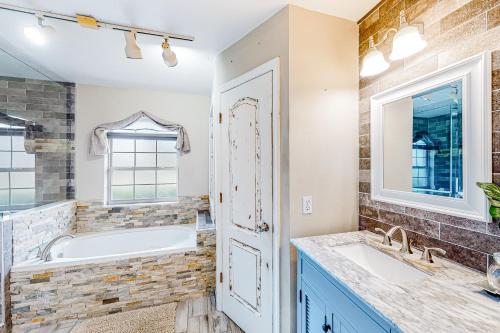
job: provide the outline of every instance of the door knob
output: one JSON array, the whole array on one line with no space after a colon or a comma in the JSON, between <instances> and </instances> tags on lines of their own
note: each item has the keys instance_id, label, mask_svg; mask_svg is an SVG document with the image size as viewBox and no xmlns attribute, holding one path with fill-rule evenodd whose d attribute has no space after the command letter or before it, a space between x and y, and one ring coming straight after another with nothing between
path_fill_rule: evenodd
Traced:
<instances>
[{"instance_id":1,"label":"door knob","mask_svg":"<svg viewBox=\"0 0 500 333\"><path fill-rule=\"evenodd\" d=\"M257 226L257 230L260 232L268 232L270 229L269 225L265 222L263 222L263 223Z\"/></svg>"}]
</instances>

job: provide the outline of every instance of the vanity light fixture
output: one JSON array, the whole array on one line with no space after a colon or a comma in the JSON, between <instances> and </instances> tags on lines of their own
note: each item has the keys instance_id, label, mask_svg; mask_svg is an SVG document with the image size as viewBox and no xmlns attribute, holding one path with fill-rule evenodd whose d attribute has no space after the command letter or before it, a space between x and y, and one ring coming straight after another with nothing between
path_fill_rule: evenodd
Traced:
<instances>
[{"instance_id":1,"label":"vanity light fixture","mask_svg":"<svg viewBox=\"0 0 500 333\"><path fill-rule=\"evenodd\" d=\"M168 37L164 37L164 40L162 44L163 51L162 53L162 57L164 61L165 64L170 67L175 67L178 63L177 57L175 53L171 49L168 41Z\"/></svg>"},{"instance_id":2,"label":"vanity light fixture","mask_svg":"<svg viewBox=\"0 0 500 333\"><path fill-rule=\"evenodd\" d=\"M55 33L55 28L51 26L44 23L45 18L40 14L35 14L38 23L37 26L25 27L24 32L25 36L34 43L38 45L42 45L46 43L47 39L49 39L51 35Z\"/></svg>"},{"instance_id":3,"label":"vanity light fixture","mask_svg":"<svg viewBox=\"0 0 500 333\"><path fill-rule=\"evenodd\" d=\"M141 50L137 44L136 39L136 31L134 30L130 30L132 31L128 31L124 32L125 39L126 43L125 50L126 57L130 59L143 59Z\"/></svg>"},{"instance_id":4,"label":"vanity light fixture","mask_svg":"<svg viewBox=\"0 0 500 333\"><path fill-rule=\"evenodd\" d=\"M423 39L417 27L407 23L404 11L400 11L400 27L393 39L393 44L392 51L389 57L392 60L400 60L415 54L421 51L427 46L427 42Z\"/></svg>"},{"instance_id":5,"label":"vanity light fixture","mask_svg":"<svg viewBox=\"0 0 500 333\"><path fill-rule=\"evenodd\" d=\"M370 36L369 41L369 50L363 59L362 68L360 75L363 77L373 76L383 72L388 69L390 65L385 59L384 55L381 51L376 48L374 41L373 36Z\"/></svg>"},{"instance_id":6,"label":"vanity light fixture","mask_svg":"<svg viewBox=\"0 0 500 333\"><path fill-rule=\"evenodd\" d=\"M417 27L407 23L404 11L400 11L400 26L399 30L392 28L388 30L380 41L376 45L372 36L369 37L369 48L368 52L363 59L362 68L360 75L362 77L373 76L381 73L388 69L391 65L386 61L382 52L376 48L388 38L389 33L395 32L392 45L392 50L389 58L394 61L403 59L419 52L427 46L427 42L422 37Z\"/></svg>"}]
</instances>

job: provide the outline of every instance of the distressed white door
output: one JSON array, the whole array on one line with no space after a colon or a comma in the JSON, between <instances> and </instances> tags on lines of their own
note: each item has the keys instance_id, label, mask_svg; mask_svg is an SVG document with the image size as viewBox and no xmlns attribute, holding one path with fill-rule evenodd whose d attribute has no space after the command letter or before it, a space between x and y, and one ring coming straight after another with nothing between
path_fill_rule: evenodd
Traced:
<instances>
[{"instance_id":1,"label":"distressed white door","mask_svg":"<svg viewBox=\"0 0 500 333\"><path fill-rule=\"evenodd\" d=\"M273 329L273 154L273 72L269 71L231 88L221 93L220 105L221 119L221 188L222 202L221 206L222 236L222 271L223 275L222 290L222 310L247 333L271 333Z\"/></svg>"}]
</instances>

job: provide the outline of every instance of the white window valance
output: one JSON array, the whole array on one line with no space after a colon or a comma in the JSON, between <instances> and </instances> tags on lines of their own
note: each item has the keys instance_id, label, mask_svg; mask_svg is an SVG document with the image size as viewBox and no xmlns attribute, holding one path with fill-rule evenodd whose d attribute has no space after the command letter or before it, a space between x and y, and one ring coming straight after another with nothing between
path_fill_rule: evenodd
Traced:
<instances>
[{"instance_id":1,"label":"white window valance","mask_svg":"<svg viewBox=\"0 0 500 333\"><path fill-rule=\"evenodd\" d=\"M114 130L119 130L127 127L144 117L148 118L157 125L163 128L167 131L176 132L177 134L176 149L182 153L188 153L190 150L190 144L187 132L186 131L183 126L166 121L144 111L140 111L122 120L103 124L96 126L92 131L90 141L90 154L96 156L102 156L109 153L109 145L107 136L107 132Z\"/></svg>"}]
</instances>

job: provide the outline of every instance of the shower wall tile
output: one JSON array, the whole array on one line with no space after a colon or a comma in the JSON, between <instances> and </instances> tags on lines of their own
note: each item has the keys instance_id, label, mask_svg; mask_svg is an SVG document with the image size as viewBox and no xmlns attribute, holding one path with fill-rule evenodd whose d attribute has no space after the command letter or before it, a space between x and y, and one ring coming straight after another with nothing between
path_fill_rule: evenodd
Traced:
<instances>
[{"instance_id":1,"label":"shower wall tile","mask_svg":"<svg viewBox=\"0 0 500 333\"><path fill-rule=\"evenodd\" d=\"M500 250L500 230L497 225L413 208L391 205L370 200L370 182L368 166L370 158L370 98L375 94L483 51L492 51L492 104L493 152L492 179L500 184L500 64L500 29L499 22L500 0L476 0L466 1L444 0L383 0L359 22L359 50L360 60L368 51L368 37L374 36L376 43L391 28L398 28L399 10L405 10L409 23L424 23L424 31L428 46L424 51L403 61L392 63L390 69L384 73L374 77L360 79L360 155L360 163L361 167L359 189L359 229L372 231L377 227L386 230L396 225L403 227L413 240L416 247L437 246L445 249L447 258L480 271L486 271L488 255ZM385 42L380 49L387 55L390 51L390 42Z\"/></svg>"},{"instance_id":2,"label":"shower wall tile","mask_svg":"<svg viewBox=\"0 0 500 333\"><path fill-rule=\"evenodd\" d=\"M0 118L5 115L18 117L28 120L36 124L36 130L31 141L35 153L36 177L36 206L68 199L74 199L75 195L74 180L74 162L75 84L71 83L8 77L0 77Z\"/></svg>"}]
</instances>

